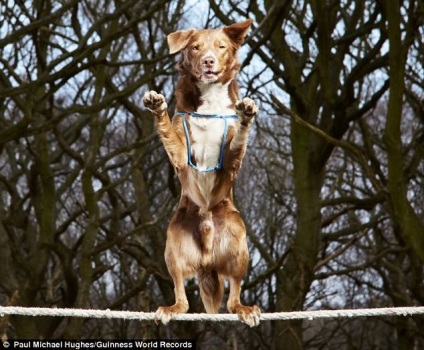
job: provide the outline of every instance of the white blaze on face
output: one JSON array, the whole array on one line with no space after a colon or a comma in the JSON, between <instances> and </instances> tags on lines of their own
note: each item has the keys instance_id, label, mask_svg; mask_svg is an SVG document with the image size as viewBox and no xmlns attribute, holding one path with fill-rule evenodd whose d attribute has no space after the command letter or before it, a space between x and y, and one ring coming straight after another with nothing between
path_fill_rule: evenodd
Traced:
<instances>
[{"instance_id":1,"label":"white blaze on face","mask_svg":"<svg viewBox=\"0 0 424 350\"><path fill-rule=\"evenodd\" d=\"M220 67L219 66L218 62L218 58L215 53L211 50L208 50L203 56L201 59L201 64L202 68L201 70L202 74L201 75L200 80L206 83L210 83L214 82L218 80L218 75Z\"/></svg>"}]
</instances>

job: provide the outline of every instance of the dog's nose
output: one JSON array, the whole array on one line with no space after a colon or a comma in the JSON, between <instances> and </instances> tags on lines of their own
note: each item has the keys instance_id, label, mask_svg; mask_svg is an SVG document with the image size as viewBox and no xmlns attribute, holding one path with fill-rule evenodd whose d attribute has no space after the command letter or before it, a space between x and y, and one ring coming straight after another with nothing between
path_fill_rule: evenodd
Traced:
<instances>
[{"instance_id":1,"label":"dog's nose","mask_svg":"<svg viewBox=\"0 0 424 350\"><path fill-rule=\"evenodd\" d=\"M214 66L215 60L212 56L208 56L203 59L203 63L204 67L208 68L212 68Z\"/></svg>"}]
</instances>

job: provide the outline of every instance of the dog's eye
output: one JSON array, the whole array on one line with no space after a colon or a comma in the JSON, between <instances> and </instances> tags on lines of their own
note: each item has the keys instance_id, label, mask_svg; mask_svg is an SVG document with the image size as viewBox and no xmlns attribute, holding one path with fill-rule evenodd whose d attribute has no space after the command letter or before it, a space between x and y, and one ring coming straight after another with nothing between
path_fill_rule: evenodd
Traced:
<instances>
[{"instance_id":1,"label":"dog's eye","mask_svg":"<svg viewBox=\"0 0 424 350\"><path fill-rule=\"evenodd\" d=\"M199 49L199 45L193 45L192 48L193 51L198 51Z\"/></svg>"},{"instance_id":2,"label":"dog's eye","mask_svg":"<svg viewBox=\"0 0 424 350\"><path fill-rule=\"evenodd\" d=\"M221 49L225 49L225 46L221 44L222 45L219 45L220 50Z\"/></svg>"}]
</instances>

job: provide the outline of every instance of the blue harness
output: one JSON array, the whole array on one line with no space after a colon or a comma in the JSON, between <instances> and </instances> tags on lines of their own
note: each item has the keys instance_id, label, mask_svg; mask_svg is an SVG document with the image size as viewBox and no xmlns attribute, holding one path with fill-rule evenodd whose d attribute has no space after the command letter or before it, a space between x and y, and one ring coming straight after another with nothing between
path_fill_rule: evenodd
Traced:
<instances>
[{"instance_id":1,"label":"blue harness","mask_svg":"<svg viewBox=\"0 0 424 350\"><path fill-rule=\"evenodd\" d=\"M190 113L182 112L176 112L175 115L179 115L183 116L183 121L182 119L187 144L188 160L188 164L198 172L209 172L217 170L222 169L223 165L223 161L225 145L225 142L228 130L228 119L238 119L238 115L230 115L226 116L205 114L199 114L194 112ZM192 117L221 119L224 120L224 129L221 147L219 159L219 163L217 165L205 169L201 169L194 164L193 164L191 156L191 146L187 123L185 115L189 114Z\"/></svg>"}]
</instances>

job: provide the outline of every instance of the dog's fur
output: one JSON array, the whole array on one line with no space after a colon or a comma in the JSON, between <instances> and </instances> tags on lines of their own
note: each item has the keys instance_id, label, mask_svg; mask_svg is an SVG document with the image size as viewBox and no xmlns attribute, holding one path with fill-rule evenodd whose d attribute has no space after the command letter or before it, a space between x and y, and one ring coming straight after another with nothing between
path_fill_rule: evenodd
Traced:
<instances>
[{"instance_id":1,"label":"dog's fur","mask_svg":"<svg viewBox=\"0 0 424 350\"><path fill-rule=\"evenodd\" d=\"M260 309L256 306L245 306L240 303L241 280L247 268L249 259L244 222L232 201L232 187L246 150L249 129L258 110L256 104L248 97L238 102L238 86L235 78L240 67L237 57L237 51L241 45L252 21L248 20L219 29L177 31L167 36L171 54L182 50L182 56L178 66L180 77L176 91L177 111L224 115L238 114L239 120L230 120L225 146L223 169L210 172L199 172L188 165L187 146L181 116L174 117L171 122L167 112L167 105L163 96L153 91L147 92L142 99L145 105L153 114L160 137L182 185L182 192L179 205L168 227L165 255L166 264L175 284L175 304L168 307L160 307L156 314L157 320L166 324L175 314L188 312L188 303L184 287L184 280L197 274L202 301L208 313L216 313L219 309L223 293L223 279L227 278L230 283L230 293L227 305L229 312L238 314L240 320L251 326L259 325ZM192 158L198 168L205 168L217 165L223 134L223 121L219 119L189 117L188 113L186 117L191 142Z\"/></svg>"}]
</instances>

